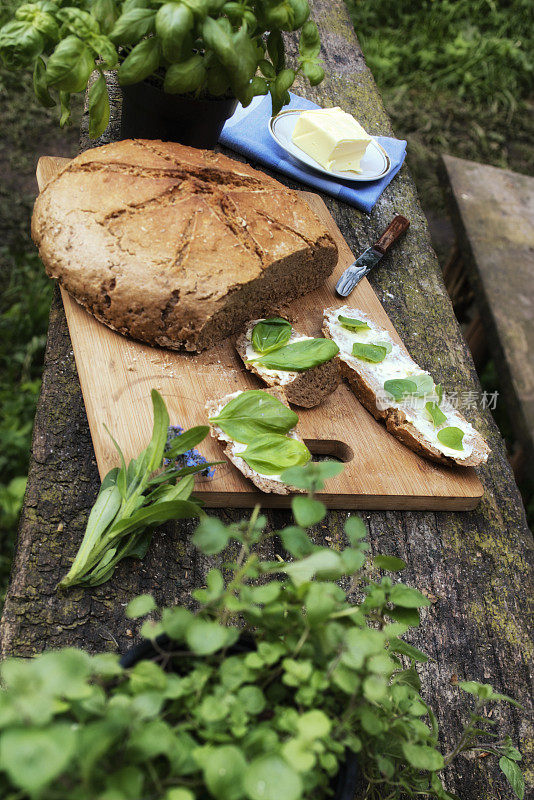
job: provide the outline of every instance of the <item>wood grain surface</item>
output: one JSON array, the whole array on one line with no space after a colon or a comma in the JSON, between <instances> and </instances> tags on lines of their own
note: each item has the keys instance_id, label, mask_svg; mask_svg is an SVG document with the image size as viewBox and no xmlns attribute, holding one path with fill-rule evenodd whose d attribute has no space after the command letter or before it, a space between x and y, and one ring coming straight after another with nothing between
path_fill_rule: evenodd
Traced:
<instances>
[{"instance_id":1,"label":"wood grain surface","mask_svg":"<svg viewBox=\"0 0 534 800\"><path fill-rule=\"evenodd\" d=\"M150 440L152 425L151 389L156 388L164 397L172 423L186 428L207 423L206 402L239 390L261 388L265 385L245 368L236 351L232 337L202 353L184 353L151 347L122 336L98 321L62 289L62 296L101 479L113 467L119 465L118 455L106 428L120 444L127 462L138 455ZM462 510L474 508L482 494L482 486L473 468L439 466L415 454L387 432L359 402L344 382L335 392L315 409L299 409L299 431L312 453L340 458L346 465L342 474L331 480L321 497L330 508L365 508ZM333 274L324 286L299 298L288 307L287 314L298 332L320 337L324 309L332 305L348 305L363 310L401 342L399 337L367 279L363 278L349 297L342 300L336 297L334 288L341 274L355 259L321 197L313 193L299 192L332 233L339 249L339 261ZM268 507L289 507L292 497L260 492L230 462L217 466L213 479L196 479L195 494L210 507L252 507L258 503ZM67 159L44 157L38 162L37 179L41 189L67 163ZM224 459L220 442L208 436L199 448L209 461Z\"/></svg>"},{"instance_id":2,"label":"wood grain surface","mask_svg":"<svg viewBox=\"0 0 534 800\"><path fill-rule=\"evenodd\" d=\"M441 746L446 753L456 745L462 724L468 717L469 701L456 686L457 679L486 681L531 708L534 648L532 618L532 536L527 527L524 509L508 463L506 449L489 411L482 408L480 384L444 287L441 271L431 245L426 221L407 167L402 167L369 216L329 197L323 198L351 250L357 254L375 241L397 212L411 219L410 229L388 256L388 261L370 274L370 283L416 361L433 372L447 392L474 392L477 400L463 413L488 439L492 452L486 465L477 470L486 492L474 511L363 511L371 552L398 556L408 563L401 580L425 592L432 602L408 640L428 653L431 660L420 668L423 695L436 711L441 728ZM55 588L77 551L100 481L61 297L56 293L51 312L42 391L35 422L29 477L11 579L0 628L2 655L28 656L46 649L75 644L92 652L123 652L139 638L139 622L125 619L124 609L131 597L150 591L158 604L191 603L190 591L205 584L207 570L228 560L228 553L206 560L190 542L195 523L186 520L165 526L157 531L143 561L124 560L110 582L91 590L77 589L62 595ZM311 0L312 14L319 27L327 80L313 89L300 77L294 91L324 106L339 105L356 117L373 136L394 134L342 0ZM490 758L459 759L445 774L447 789L465 800L513 800L511 791ZM528 782L532 787L534 734L528 714L503 706L495 715L498 734L509 733L522 750ZM84 149L120 138L120 89L111 75L107 76L112 104L111 124L101 140L90 142L85 117L80 147ZM317 543L345 547L344 523L348 512L332 509L325 520L313 529ZM266 510L269 527L273 532L291 521L287 510ZM248 512L229 508L209 511L226 523L242 519ZM281 547L275 536L263 555L275 558ZM287 36L289 59L297 53L298 40ZM276 175L293 188L302 188Z\"/></svg>"}]
</instances>

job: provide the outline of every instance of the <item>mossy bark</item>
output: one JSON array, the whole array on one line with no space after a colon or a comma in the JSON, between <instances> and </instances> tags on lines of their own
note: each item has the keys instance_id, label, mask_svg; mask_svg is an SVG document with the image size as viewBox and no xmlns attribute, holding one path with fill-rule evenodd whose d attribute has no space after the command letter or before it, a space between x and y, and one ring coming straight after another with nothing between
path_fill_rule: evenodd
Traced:
<instances>
[{"instance_id":1,"label":"mossy bark","mask_svg":"<svg viewBox=\"0 0 534 800\"><path fill-rule=\"evenodd\" d=\"M191 588L202 585L208 564L190 545L191 522L165 526L157 532L144 562L123 562L110 582L96 589L59 594L55 587L78 548L89 509L97 494L98 477L66 323L57 293L52 308L43 388L35 423L32 461L11 582L2 619L2 653L27 656L47 648L73 644L95 651L124 651L137 636L137 625L124 619L124 605L138 592L152 592L160 604L186 600ZM446 751L456 739L461 720L465 720L468 700L453 686L457 678L486 681L528 705L532 642L527 606L532 573L528 554L532 544L519 494L508 464L503 441L490 415L478 404L464 413L488 438L492 451L488 464L479 471L486 493L479 507L474 512L365 512L372 551L400 556L409 564L402 579L424 591L432 601L411 641L435 659L421 669L424 695L438 712ZM373 242L397 212L411 219L410 231L370 280L414 358L450 391L481 393L476 373L452 310L412 180L404 167L368 216L330 198L324 198L354 253ZM327 80L313 91L302 82L295 89L324 105L337 104L356 116L372 134L392 133L373 79L364 61L342 0L314 0L314 14L321 31ZM447 773L448 788L467 800L511 797L495 765L486 772L487 758L460 762ZM532 754L532 734L523 715L505 708L499 711L499 730L510 732L527 757ZM317 538L337 547L343 540L344 512L330 512L325 523L317 527ZM116 101L107 140L118 137L119 105ZM268 512L270 523L277 528L286 523L286 512ZM224 520L241 516L239 511L219 511ZM82 134L82 147L90 146L86 134Z\"/></svg>"}]
</instances>

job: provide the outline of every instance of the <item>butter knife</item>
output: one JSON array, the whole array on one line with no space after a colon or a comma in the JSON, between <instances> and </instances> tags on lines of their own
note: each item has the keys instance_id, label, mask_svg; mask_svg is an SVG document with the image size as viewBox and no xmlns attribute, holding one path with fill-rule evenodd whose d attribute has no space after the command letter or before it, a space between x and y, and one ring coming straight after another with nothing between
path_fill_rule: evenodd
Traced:
<instances>
[{"instance_id":1,"label":"butter knife","mask_svg":"<svg viewBox=\"0 0 534 800\"><path fill-rule=\"evenodd\" d=\"M367 275L370 271L388 251L397 239L406 232L410 224L409 220L401 215L396 215L392 221L377 242L363 252L343 273L336 285L336 293L344 298L349 295L361 279Z\"/></svg>"}]
</instances>

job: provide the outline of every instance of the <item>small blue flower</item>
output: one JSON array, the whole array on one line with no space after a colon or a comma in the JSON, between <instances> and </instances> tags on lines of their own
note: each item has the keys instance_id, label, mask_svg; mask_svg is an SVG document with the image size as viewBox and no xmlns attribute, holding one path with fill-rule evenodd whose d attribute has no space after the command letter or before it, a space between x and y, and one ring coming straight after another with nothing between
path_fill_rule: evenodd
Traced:
<instances>
[{"instance_id":1,"label":"small blue flower","mask_svg":"<svg viewBox=\"0 0 534 800\"><path fill-rule=\"evenodd\" d=\"M206 458L194 447L180 455L172 462L169 459L164 459L164 465L169 467L172 463L178 468L196 466L207 462ZM168 426L167 449L172 442L185 431L180 425ZM212 477L215 473L215 468L207 467L197 474L207 477Z\"/></svg>"}]
</instances>

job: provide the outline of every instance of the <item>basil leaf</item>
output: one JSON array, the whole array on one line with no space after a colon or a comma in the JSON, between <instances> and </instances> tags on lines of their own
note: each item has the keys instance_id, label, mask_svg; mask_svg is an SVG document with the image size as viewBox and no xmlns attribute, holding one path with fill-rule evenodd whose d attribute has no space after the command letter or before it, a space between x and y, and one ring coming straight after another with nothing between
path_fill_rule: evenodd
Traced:
<instances>
[{"instance_id":1,"label":"basil leaf","mask_svg":"<svg viewBox=\"0 0 534 800\"><path fill-rule=\"evenodd\" d=\"M272 369L284 371L304 371L317 366L330 360L339 353L339 347L330 339L316 338L296 341L258 359L253 359L248 363L255 363L263 366L268 369Z\"/></svg>"},{"instance_id":2,"label":"basil leaf","mask_svg":"<svg viewBox=\"0 0 534 800\"><path fill-rule=\"evenodd\" d=\"M148 8L143 8L135 7L126 11L118 18L108 36L116 43L124 45L131 45L138 42L145 36L155 31L156 14L155 10Z\"/></svg>"},{"instance_id":3,"label":"basil leaf","mask_svg":"<svg viewBox=\"0 0 534 800\"><path fill-rule=\"evenodd\" d=\"M30 65L36 57L42 53L45 42L44 36L29 22L14 20L4 25L0 30L0 55L5 66L9 69L14 69Z\"/></svg>"},{"instance_id":4,"label":"basil leaf","mask_svg":"<svg viewBox=\"0 0 534 800\"><path fill-rule=\"evenodd\" d=\"M182 46L185 38L193 26L194 19L192 11L185 5L173 2L169 2L164 4L157 13L155 23L156 31L162 42L162 49L164 57L170 62L179 61L182 55Z\"/></svg>"},{"instance_id":5,"label":"basil leaf","mask_svg":"<svg viewBox=\"0 0 534 800\"><path fill-rule=\"evenodd\" d=\"M447 418L445 414L442 412L437 403L430 401L425 404L425 408L428 414L435 427L442 425L446 422Z\"/></svg>"},{"instance_id":6,"label":"basil leaf","mask_svg":"<svg viewBox=\"0 0 534 800\"><path fill-rule=\"evenodd\" d=\"M462 442L465 434L466 433L457 427L452 426L444 428L438 432L437 437L440 442L447 447L460 451L464 450Z\"/></svg>"},{"instance_id":7,"label":"basil leaf","mask_svg":"<svg viewBox=\"0 0 534 800\"><path fill-rule=\"evenodd\" d=\"M416 384L417 388L417 392L414 392L414 396L419 397L423 397L431 394L434 390L434 383L432 377L426 373L422 373L414 376L410 376L410 380Z\"/></svg>"},{"instance_id":8,"label":"basil leaf","mask_svg":"<svg viewBox=\"0 0 534 800\"><path fill-rule=\"evenodd\" d=\"M82 91L86 87L89 77L95 68L94 56L82 40L72 34L60 42L48 60L46 73L48 85L57 88L62 91L72 93Z\"/></svg>"},{"instance_id":9,"label":"basil leaf","mask_svg":"<svg viewBox=\"0 0 534 800\"><path fill-rule=\"evenodd\" d=\"M178 63L171 64L166 73L164 81L164 91L170 94L183 94L196 91L203 85L207 75L204 58L197 53L185 61Z\"/></svg>"},{"instance_id":10,"label":"basil leaf","mask_svg":"<svg viewBox=\"0 0 534 800\"><path fill-rule=\"evenodd\" d=\"M405 396L414 394L417 390L417 384L410 379L393 379L385 381L384 386L385 391L392 395L396 402L400 402Z\"/></svg>"},{"instance_id":11,"label":"basil leaf","mask_svg":"<svg viewBox=\"0 0 534 800\"><path fill-rule=\"evenodd\" d=\"M380 345L370 344L365 344L357 342L353 344L352 355L362 360L373 363L379 363L383 361L387 354L386 348Z\"/></svg>"},{"instance_id":12,"label":"basil leaf","mask_svg":"<svg viewBox=\"0 0 534 800\"><path fill-rule=\"evenodd\" d=\"M248 465L258 473L267 475L278 474L291 467L304 465L311 459L311 455L306 445L296 439L278 434L265 434L254 439L248 446L246 450L238 454Z\"/></svg>"},{"instance_id":13,"label":"basil leaf","mask_svg":"<svg viewBox=\"0 0 534 800\"><path fill-rule=\"evenodd\" d=\"M112 29L117 18L118 14L117 8L114 0L94 0L91 7L91 13L99 23L101 31L106 35Z\"/></svg>"},{"instance_id":14,"label":"basil leaf","mask_svg":"<svg viewBox=\"0 0 534 800\"><path fill-rule=\"evenodd\" d=\"M438 398L438 404L441 404L443 397L444 391L443 393L443 388L441 384L437 384L435 387L435 391Z\"/></svg>"},{"instance_id":15,"label":"basil leaf","mask_svg":"<svg viewBox=\"0 0 534 800\"><path fill-rule=\"evenodd\" d=\"M386 349L386 354L389 354L392 350L392 345L390 342L386 341L378 341L380 342L375 342L374 344L384 348Z\"/></svg>"},{"instance_id":16,"label":"basil leaf","mask_svg":"<svg viewBox=\"0 0 534 800\"><path fill-rule=\"evenodd\" d=\"M288 321L281 318L269 318L259 322L254 326L251 339L253 348L257 353L266 354L285 345L291 335L292 327Z\"/></svg>"},{"instance_id":17,"label":"basil leaf","mask_svg":"<svg viewBox=\"0 0 534 800\"><path fill-rule=\"evenodd\" d=\"M344 327L350 330L369 330L370 328L367 323L362 321L355 318L346 317L342 315L339 315L338 318L339 323Z\"/></svg>"},{"instance_id":18,"label":"basil leaf","mask_svg":"<svg viewBox=\"0 0 534 800\"><path fill-rule=\"evenodd\" d=\"M55 106L56 102L50 95L47 87L45 63L41 57L36 60L33 75L33 86L35 94L40 103L45 107L50 108Z\"/></svg>"},{"instance_id":19,"label":"basil leaf","mask_svg":"<svg viewBox=\"0 0 534 800\"><path fill-rule=\"evenodd\" d=\"M160 62L160 40L156 37L151 37L147 39L143 39L140 43L136 45L120 66L118 70L118 77L120 85L128 85L142 81L158 69Z\"/></svg>"},{"instance_id":20,"label":"basil leaf","mask_svg":"<svg viewBox=\"0 0 534 800\"><path fill-rule=\"evenodd\" d=\"M233 440L242 443L249 444L258 436L267 433L287 434L298 422L298 415L276 398L262 390L250 390L242 393L230 401L224 406L216 417L210 418L210 422L214 423L224 431Z\"/></svg>"},{"instance_id":21,"label":"basil leaf","mask_svg":"<svg viewBox=\"0 0 534 800\"><path fill-rule=\"evenodd\" d=\"M70 92L60 91L59 93L61 114L60 119L60 127L62 128L66 125L71 125L71 111L70 106L71 96Z\"/></svg>"},{"instance_id":22,"label":"basil leaf","mask_svg":"<svg viewBox=\"0 0 534 800\"><path fill-rule=\"evenodd\" d=\"M110 106L107 88L105 78L101 72L97 79L92 85L89 91L88 96L89 124L89 136L92 140L98 138L106 129L108 125L110 116Z\"/></svg>"}]
</instances>

